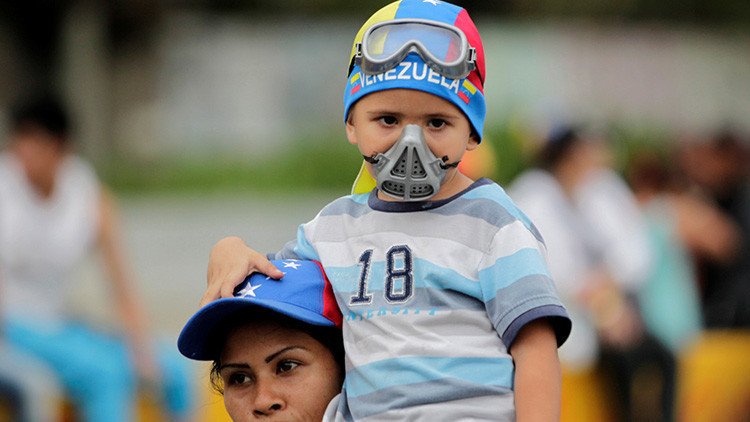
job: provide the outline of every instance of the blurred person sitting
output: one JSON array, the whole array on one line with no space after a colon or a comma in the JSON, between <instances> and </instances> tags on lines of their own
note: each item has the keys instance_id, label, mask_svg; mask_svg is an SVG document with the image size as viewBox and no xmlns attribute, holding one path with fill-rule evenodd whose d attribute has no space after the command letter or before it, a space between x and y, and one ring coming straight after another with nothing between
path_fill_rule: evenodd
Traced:
<instances>
[{"instance_id":1,"label":"blurred person sitting","mask_svg":"<svg viewBox=\"0 0 750 422\"><path fill-rule=\"evenodd\" d=\"M4 340L0 334L0 421L15 421L22 422L51 421L59 419L60 408L59 404L63 396L60 386L54 374L48 366L16 350Z\"/></svg>"},{"instance_id":2,"label":"blurred person sitting","mask_svg":"<svg viewBox=\"0 0 750 422\"><path fill-rule=\"evenodd\" d=\"M705 259L701 261L702 301L707 328L728 329L750 329L750 154L747 147L735 133L727 130L717 134L705 142L685 142L678 156L682 170L694 188L700 195L716 204L738 227L740 234L740 240L732 259L718 260Z\"/></svg>"},{"instance_id":3,"label":"blurred person sitting","mask_svg":"<svg viewBox=\"0 0 750 422\"><path fill-rule=\"evenodd\" d=\"M628 181L644 211L647 220L652 247L656 261L650 277L638 293L638 297L644 321L651 332L676 354L680 353L696 339L703 327L699 281L695 261L726 263L733 261L740 240L738 228L716 205L687 191L684 182L678 178L674 167L669 165L665 158L654 150L640 149L628 163Z\"/></svg>"},{"instance_id":4,"label":"blurred person sitting","mask_svg":"<svg viewBox=\"0 0 750 422\"><path fill-rule=\"evenodd\" d=\"M584 371L599 365L605 374L615 399L615 415L620 420L673 420L675 381L675 358L645 328L638 310L637 295L652 268L653 258L647 236L645 222L632 193L619 175L613 169L611 153L601 134L585 132L569 125L556 129L546 140L537 155L537 164L519 175L510 186L509 194L537 225L548 246L548 260L551 273L574 321L570 341L560 349L560 357L564 367L574 371ZM660 381L655 402L633 393L638 392L637 380L641 367L656 368Z\"/></svg>"},{"instance_id":5,"label":"blurred person sitting","mask_svg":"<svg viewBox=\"0 0 750 422\"><path fill-rule=\"evenodd\" d=\"M320 264L316 261L300 260L279 260L272 263L285 272L281 280L269 280L264 274L252 273L235 289L233 297L216 300L202 307L185 325L178 340L178 349L189 359L213 361L211 380L213 387L223 395L226 410L233 421L246 421L265 418L292 421L308 421L333 420L344 378L344 346L341 328L342 316L336 304L335 294Z\"/></svg>"},{"instance_id":6,"label":"blurred person sitting","mask_svg":"<svg viewBox=\"0 0 750 422\"><path fill-rule=\"evenodd\" d=\"M21 420L21 409L23 405L19 387L14 383L2 378L0 373L0 420L4 421L11 420Z\"/></svg>"},{"instance_id":7,"label":"blurred person sitting","mask_svg":"<svg viewBox=\"0 0 750 422\"><path fill-rule=\"evenodd\" d=\"M132 421L138 380L149 386L161 385L163 392L162 397L175 420L187 418L190 399L188 366L177 354L157 353L147 330L146 316L136 295L123 252L113 197L98 180L91 166L73 152L70 142L69 117L58 100L48 96L19 105L13 111L9 145L0 155L0 309L3 340L16 351L42 362L54 372L68 396L86 421ZM70 317L66 304L74 271L82 259L95 248L99 247L111 282L111 292L124 334L105 333Z\"/></svg>"}]
</instances>

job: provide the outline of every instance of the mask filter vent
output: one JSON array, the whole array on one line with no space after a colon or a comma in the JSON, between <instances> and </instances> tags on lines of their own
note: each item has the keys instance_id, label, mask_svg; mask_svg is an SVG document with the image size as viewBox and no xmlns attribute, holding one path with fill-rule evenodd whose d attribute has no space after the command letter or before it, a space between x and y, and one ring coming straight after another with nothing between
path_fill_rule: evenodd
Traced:
<instances>
[{"instance_id":1,"label":"mask filter vent","mask_svg":"<svg viewBox=\"0 0 750 422\"><path fill-rule=\"evenodd\" d=\"M409 154L410 150L404 150L390 173L394 176L404 178L407 174L407 164L409 160ZM416 151L411 150L412 154L413 165L411 167L411 179L424 179L427 177L427 173Z\"/></svg>"},{"instance_id":2,"label":"mask filter vent","mask_svg":"<svg viewBox=\"0 0 750 422\"><path fill-rule=\"evenodd\" d=\"M428 198L434 194L434 189L428 184L420 184L410 186L410 197L415 199L415 200ZM381 189L388 194L393 196L402 197L404 196L404 184L390 181L386 181L381 185Z\"/></svg>"},{"instance_id":3,"label":"mask filter vent","mask_svg":"<svg viewBox=\"0 0 750 422\"><path fill-rule=\"evenodd\" d=\"M423 201L435 195L440 187L445 174L446 168L442 166L443 161L434 156L427 146L423 136L422 129L416 125L406 125L401 135L395 144L387 151L370 158L365 157L373 166L376 176L378 187L385 193L393 197L407 201Z\"/></svg>"},{"instance_id":4,"label":"mask filter vent","mask_svg":"<svg viewBox=\"0 0 750 422\"><path fill-rule=\"evenodd\" d=\"M398 179L406 179L408 170L410 171L412 183L409 190L410 196L416 200L421 199L426 199L434 194L434 189L428 183L413 183L416 181L427 179L427 172L414 149L405 149L395 164L390 173ZM384 181L381 187L386 193L394 196L403 197L405 192L404 183L389 181ZM411 151L412 166L408 167L409 157Z\"/></svg>"}]
</instances>

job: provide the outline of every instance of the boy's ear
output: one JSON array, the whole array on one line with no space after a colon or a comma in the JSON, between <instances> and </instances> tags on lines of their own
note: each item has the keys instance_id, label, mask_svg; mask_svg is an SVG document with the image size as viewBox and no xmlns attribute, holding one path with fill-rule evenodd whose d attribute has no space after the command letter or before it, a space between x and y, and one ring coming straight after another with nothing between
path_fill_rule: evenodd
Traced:
<instances>
[{"instance_id":1,"label":"boy's ear","mask_svg":"<svg viewBox=\"0 0 750 422\"><path fill-rule=\"evenodd\" d=\"M471 151L475 149L476 149L479 144L479 139L477 135L477 134L472 131L472 133L470 134L466 149L467 151Z\"/></svg>"},{"instance_id":2,"label":"boy's ear","mask_svg":"<svg viewBox=\"0 0 750 422\"><path fill-rule=\"evenodd\" d=\"M349 143L355 145L357 144L357 140L355 127L354 125L353 118L350 113L346 120L346 133Z\"/></svg>"}]
</instances>

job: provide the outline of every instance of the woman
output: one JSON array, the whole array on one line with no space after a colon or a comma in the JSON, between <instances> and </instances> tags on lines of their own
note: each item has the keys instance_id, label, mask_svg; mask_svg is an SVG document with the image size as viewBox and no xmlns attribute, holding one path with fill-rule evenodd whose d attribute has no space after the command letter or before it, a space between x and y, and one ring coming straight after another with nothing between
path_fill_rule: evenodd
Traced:
<instances>
[{"instance_id":1,"label":"woman","mask_svg":"<svg viewBox=\"0 0 750 422\"><path fill-rule=\"evenodd\" d=\"M8 144L0 153L0 336L8 348L47 367L54 375L85 421L108 422L126 422L134 420L133 407L139 382L146 386L159 386L168 412L175 421L189 419L191 395L188 369L174 351L156 347L150 334L146 312L136 292L134 281L125 256L115 198L99 180L92 166L75 152L70 118L63 104L57 98L45 97L18 104L11 115ZM79 265L96 252L100 257L111 302L120 326L119 333L106 332L71 315L67 305ZM33 388L30 399L23 398L35 409L49 404L55 412L56 403L39 399ZM27 384L28 374L24 369L19 375ZM17 360L12 359L10 368L18 370ZM0 365L0 373L9 372Z\"/></svg>"},{"instance_id":2,"label":"woman","mask_svg":"<svg viewBox=\"0 0 750 422\"><path fill-rule=\"evenodd\" d=\"M235 290L234 297L217 300L203 307L187 322L178 340L178 348L185 357L197 360L213 360L212 383L224 396L225 408L234 421L247 421L263 418L303 421L321 421L329 405L341 390L343 379L343 342L340 328L342 319L332 290L319 263L312 261L283 260L271 262L286 274L279 282L258 273L251 275Z\"/></svg>"},{"instance_id":3,"label":"woman","mask_svg":"<svg viewBox=\"0 0 750 422\"><path fill-rule=\"evenodd\" d=\"M549 253L550 270L574 320L570 341L560 349L560 358L566 368L576 371L586 371L598 364L604 371L614 399L616 420L648 419L653 420L672 420L675 388L675 358L644 326L637 297L652 269L653 256L643 215L631 191L613 167L614 159L607 139L603 134L572 126L564 126L551 134L538 152L537 165L518 176L509 189L510 195L532 220L544 237ZM638 380L653 374L659 378L657 393L657 404L631 392L638 391Z\"/></svg>"}]
</instances>

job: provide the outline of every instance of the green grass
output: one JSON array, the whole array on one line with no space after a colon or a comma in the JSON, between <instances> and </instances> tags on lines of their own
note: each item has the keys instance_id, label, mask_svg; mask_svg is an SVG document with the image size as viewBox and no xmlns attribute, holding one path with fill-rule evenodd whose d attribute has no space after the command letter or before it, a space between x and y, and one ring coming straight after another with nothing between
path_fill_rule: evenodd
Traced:
<instances>
[{"instance_id":1,"label":"green grass","mask_svg":"<svg viewBox=\"0 0 750 422\"><path fill-rule=\"evenodd\" d=\"M241 155L219 154L160 159L153 161L142 161L131 159L114 159L99 166L102 178L115 192L126 193L171 192L182 193L230 191L321 190L348 191L357 173L361 160L355 149L345 142L335 145L331 142L298 142L302 147L293 152L283 151L266 156L261 159Z\"/></svg>"},{"instance_id":2,"label":"green grass","mask_svg":"<svg viewBox=\"0 0 750 422\"><path fill-rule=\"evenodd\" d=\"M104 181L116 192L127 194L157 192L192 193L234 191L298 192L308 190L324 190L348 193L362 161L356 149L338 137L323 139L301 139L294 143L300 146L293 151L280 151L260 159L248 153L230 154L196 155L177 158L163 158L153 161L140 161L132 159L114 159L99 165L99 171ZM495 156L496 167L489 176L504 186L531 164L534 144L533 135L520 123L507 122L502 125L489 128L485 131L485 143ZM618 160L618 169L622 170L633 153L644 148L663 147L669 144L667 134L654 128L645 128L626 125L612 125L612 141Z\"/></svg>"}]
</instances>

